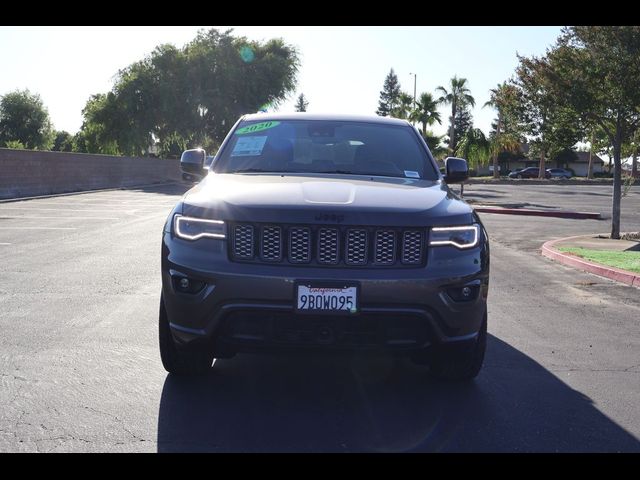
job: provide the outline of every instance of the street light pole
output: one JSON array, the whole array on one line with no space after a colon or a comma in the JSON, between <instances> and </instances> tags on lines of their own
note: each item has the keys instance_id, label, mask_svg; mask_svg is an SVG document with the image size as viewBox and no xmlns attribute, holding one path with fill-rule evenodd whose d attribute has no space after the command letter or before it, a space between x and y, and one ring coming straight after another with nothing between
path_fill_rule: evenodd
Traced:
<instances>
[{"instance_id":1,"label":"street light pole","mask_svg":"<svg viewBox=\"0 0 640 480\"><path fill-rule=\"evenodd\" d=\"M414 76L414 92L413 97L414 109L416 105L416 88L417 74L413 73L411 73L409 74Z\"/></svg>"}]
</instances>

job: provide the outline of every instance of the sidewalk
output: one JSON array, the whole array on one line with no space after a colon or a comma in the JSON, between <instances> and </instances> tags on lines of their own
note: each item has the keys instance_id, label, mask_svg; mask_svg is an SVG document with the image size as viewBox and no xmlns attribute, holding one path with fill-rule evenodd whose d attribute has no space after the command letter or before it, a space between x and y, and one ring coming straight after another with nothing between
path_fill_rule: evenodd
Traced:
<instances>
[{"instance_id":1,"label":"sidewalk","mask_svg":"<svg viewBox=\"0 0 640 480\"><path fill-rule=\"evenodd\" d=\"M640 240L613 240L604 235L592 235L574 236L546 242L542 247L542 255L566 265L620 282L629 285L640 287L640 273L623 269L589 260L570 252L564 252L560 249L569 248L579 248L591 251L618 253L627 252L637 252L640 256Z\"/></svg>"}]
</instances>

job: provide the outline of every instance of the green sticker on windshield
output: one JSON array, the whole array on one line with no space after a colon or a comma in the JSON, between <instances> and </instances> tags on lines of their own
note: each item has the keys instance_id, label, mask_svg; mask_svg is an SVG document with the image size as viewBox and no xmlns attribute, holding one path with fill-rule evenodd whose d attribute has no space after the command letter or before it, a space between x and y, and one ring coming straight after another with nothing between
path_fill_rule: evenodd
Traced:
<instances>
[{"instance_id":1,"label":"green sticker on windshield","mask_svg":"<svg viewBox=\"0 0 640 480\"><path fill-rule=\"evenodd\" d=\"M275 127L281 123L277 121L266 121L268 122L263 122L240 128L240 129L236 130L235 134L238 135L257 132L261 131Z\"/></svg>"}]
</instances>

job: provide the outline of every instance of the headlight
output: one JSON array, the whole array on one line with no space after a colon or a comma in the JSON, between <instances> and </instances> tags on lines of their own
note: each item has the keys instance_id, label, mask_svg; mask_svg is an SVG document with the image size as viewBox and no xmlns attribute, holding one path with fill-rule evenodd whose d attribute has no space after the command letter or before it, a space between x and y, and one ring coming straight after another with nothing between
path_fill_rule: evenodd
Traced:
<instances>
[{"instance_id":1,"label":"headlight","mask_svg":"<svg viewBox=\"0 0 640 480\"><path fill-rule=\"evenodd\" d=\"M434 246L451 245L461 249L465 249L474 247L478 244L479 238L479 226L475 224L470 226L448 227L433 227L431 230L429 245Z\"/></svg>"},{"instance_id":2,"label":"headlight","mask_svg":"<svg viewBox=\"0 0 640 480\"><path fill-rule=\"evenodd\" d=\"M224 222L219 220L211 220L184 216L177 214L174 217L174 231L177 237L188 240L197 240L203 237L207 237L219 239L226 239L226 227Z\"/></svg>"}]
</instances>

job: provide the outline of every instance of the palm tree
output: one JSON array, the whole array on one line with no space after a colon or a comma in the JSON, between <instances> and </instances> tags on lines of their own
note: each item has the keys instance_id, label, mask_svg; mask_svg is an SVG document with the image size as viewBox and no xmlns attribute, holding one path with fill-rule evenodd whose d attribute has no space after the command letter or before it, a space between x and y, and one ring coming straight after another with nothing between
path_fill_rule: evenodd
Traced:
<instances>
[{"instance_id":1,"label":"palm tree","mask_svg":"<svg viewBox=\"0 0 640 480\"><path fill-rule=\"evenodd\" d=\"M437 110L438 103L429 92L425 92L420 94L419 100L416 101L416 104L409 117L409 121L420 123L422 127L422 132L424 138L427 134L427 126L433 125L436 122L441 124L441 119L440 114Z\"/></svg>"},{"instance_id":2,"label":"palm tree","mask_svg":"<svg viewBox=\"0 0 640 480\"><path fill-rule=\"evenodd\" d=\"M405 92L401 92L399 96L399 103L397 107L392 110L391 115L396 118L403 119L409 118L413 108L413 97Z\"/></svg>"},{"instance_id":3,"label":"palm tree","mask_svg":"<svg viewBox=\"0 0 640 480\"><path fill-rule=\"evenodd\" d=\"M492 143L490 139L485 136L481 129L477 128L470 128L461 139L458 146L458 151L460 152L460 156L466 159L469 163L471 168L479 169L478 167L488 161L491 155L492 147Z\"/></svg>"},{"instance_id":4,"label":"palm tree","mask_svg":"<svg viewBox=\"0 0 640 480\"><path fill-rule=\"evenodd\" d=\"M444 137L445 136L440 136L428 130L421 133L431 152L434 158L443 160L447 153L447 148L440 145Z\"/></svg>"},{"instance_id":5,"label":"palm tree","mask_svg":"<svg viewBox=\"0 0 640 480\"><path fill-rule=\"evenodd\" d=\"M442 86L437 87L437 91L441 92L441 96L437 102L447 105L451 105L450 132L449 147L452 153L456 151L457 143L455 136L455 120L461 108L467 105L475 106L475 99L471 96L469 88L467 86L467 79L454 76L450 81L449 90Z\"/></svg>"}]
</instances>

